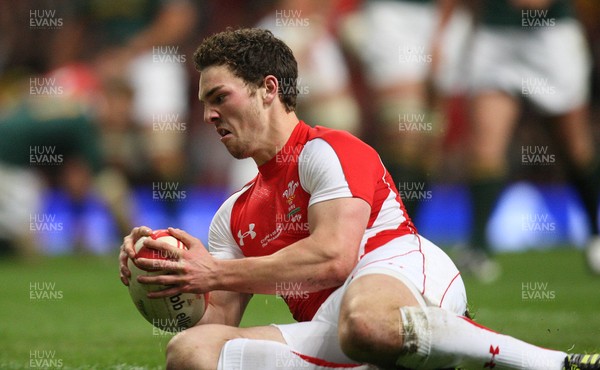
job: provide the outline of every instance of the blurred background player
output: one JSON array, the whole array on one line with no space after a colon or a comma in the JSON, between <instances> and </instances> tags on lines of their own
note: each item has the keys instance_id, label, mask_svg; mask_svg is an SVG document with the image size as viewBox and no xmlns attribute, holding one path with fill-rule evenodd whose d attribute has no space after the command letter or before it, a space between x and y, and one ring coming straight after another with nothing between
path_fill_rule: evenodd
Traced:
<instances>
[{"instance_id":1,"label":"blurred background player","mask_svg":"<svg viewBox=\"0 0 600 370\"><path fill-rule=\"evenodd\" d=\"M272 11L258 23L257 27L270 30L276 36L288 44L298 60L299 76L298 87L298 109L307 121L322 125L326 123L328 127L345 130L354 134L358 134L360 130L359 124L359 109L352 93L350 82L350 73L344 56L338 41L332 31L335 14L335 2L324 2L317 0L280 0L275 3Z\"/></svg>"},{"instance_id":2,"label":"blurred background player","mask_svg":"<svg viewBox=\"0 0 600 370\"><path fill-rule=\"evenodd\" d=\"M39 248L49 253L71 252L73 243L95 253L106 253L112 241L106 240L78 240L68 225L79 225L83 236L91 226L101 235L119 235L109 223L126 230L133 224L134 186L186 180L185 144L189 95L185 45L188 37L194 33L198 12L194 2L183 0L146 0L116 4L108 2L49 1L39 2L26 0L15 4L2 3L0 46L3 50L0 66L1 77L18 85L40 81L38 90L56 89L59 93L37 94L2 86L3 100L1 105L3 121L14 122L2 128L10 131L7 140L17 131L20 138L1 148L14 158L19 152L10 149L23 145L57 148L60 154L66 154L56 141L57 133L88 128L95 133L88 138L94 142L85 149L89 152L94 148L108 159L100 172L95 160L92 172L88 170L88 158L77 166L71 161L43 168L43 172L55 180L48 183L49 188L38 192L37 197L44 208L40 209L26 202L21 203L27 215L43 214L61 216L63 232L48 233L38 242ZM35 11L42 8L52 15L42 16L41 21L58 21L58 27L31 27L27 32L19 32L26 16L35 25ZM147 192L140 203L164 207L165 218L172 218L172 201L151 202ZM80 141L72 135L64 135L72 140L69 145L79 149ZM72 115L85 124L70 125ZM56 123L55 132L47 130L50 126L47 121ZM29 173L40 173L29 168L23 169ZM18 161L26 162L30 159L26 155ZM15 110L12 105L26 108ZM0 186L9 186L6 180ZM36 14L45 14L43 9Z\"/></svg>"},{"instance_id":3,"label":"blurred background player","mask_svg":"<svg viewBox=\"0 0 600 370\"><path fill-rule=\"evenodd\" d=\"M414 216L417 204L425 199L419 196L410 197L406 194L423 194L439 164L441 139L444 131L445 121L443 117L444 102L441 96L450 96L460 89L460 51L470 26L468 17L461 11L453 11L452 0L399 0L391 1L367 0L362 2L360 10L345 18L341 27L341 35L362 62L367 87L371 90L370 102L373 106L376 136L374 142L397 185L409 214Z\"/></svg>"},{"instance_id":4,"label":"blurred background player","mask_svg":"<svg viewBox=\"0 0 600 370\"><path fill-rule=\"evenodd\" d=\"M336 37L333 33L336 5L334 1L324 2L317 0L278 0L273 3L269 12L258 22L257 27L270 30L274 35L285 42L292 50L298 61L299 77L297 83L298 94L297 105L298 113L313 125L322 125L332 128L345 130L356 135L361 134L360 119L360 110L352 90L350 73L345 57ZM236 191L257 174L256 166L251 160L233 161L230 172L230 189Z\"/></svg>"},{"instance_id":5,"label":"blurred background player","mask_svg":"<svg viewBox=\"0 0 600 370\"><path fill-rule=\"evenodd\" d=\"M555 139L556 149L566 160L568 176L583 202L592 230L589 246L599 245L597 208L600 185L600 169L588 113L590 66L588 50L581 26L575 17L574 5L569 0L480 0L477 4L479 23L472 45L470 111L471 126L470 145L470 179L469 188L472 196L474 224L470 241L470 252L459 261L463 271L473 273L482 280L492 281L500 274L499 266L490 258L491 250L486 234L487 223L506 181L508 170L506 153L514 130L519 120L523 99L545 117Z\"/></svg>"},{"instance_id":6,"label":"blurred background player","mask_svg":"<svg viewBox=\"0 0 600 370\"><path fill-rule=\"evenodd\" d=\"M68 223L62 214L48 213L42 201L43 195L55 186L63 190L58 193L68 199L66 207L71 207L76 217L80 217L88 204L95 202L91 193L94 177L100 173L103 163L97 128L87 111L87 94L94 89L93 78L80 71L58 69L53 73L27 78L20 78L14 81L14 100L0 100L0 107L3 113L0 117L0 222L0 251L29 256L50 250L41 248L39 244L56 249L69 248L69 251L80 251L84 248L107 248L96 243L84 243L84 233L90 230L80 225L71 231L73 245L68 247L59 239ZM109 242L101 237L99 244Z\"/></svg>"},{"instance_id":7,"label":"blurred background player","mask_svg":"<svg viewBox=\"0 0 600 370\"><path fill-rule=\"evenodd\" d=\"M100 51L95 59L95 66L102 80L114 82L108 85L116 88L115 82L131 89L131 96L119 95L130 102L128 119L138 126L141 135L145 137L145 155L148 165L146 169L152 180L152 186L169 182L183 185L189 180L186 175L187 163L185 159L186 139L185 132L188 128L189 94L189 75L186 69L186 43L196 28L198 13L196 3L186 0L144 0L132 2L123 2L118 5L108 2L88 2L82 5L87 28L94 29L88 41L98 45ZM165 199L162 203L165 215L164 223L175 218L177 203ZM115 193L113 197L122 199L124 195Z\"/></svg>"}]
</instances>

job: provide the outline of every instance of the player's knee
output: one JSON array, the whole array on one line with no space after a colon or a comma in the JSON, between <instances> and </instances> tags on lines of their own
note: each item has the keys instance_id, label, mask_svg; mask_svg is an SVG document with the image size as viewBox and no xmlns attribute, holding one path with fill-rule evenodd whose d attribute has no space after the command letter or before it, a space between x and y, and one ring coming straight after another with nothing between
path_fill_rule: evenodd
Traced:
<instances>
[{"instance_id":1,"label":"player's knee","mask_svg":"<svg viewBox=\"0 0 600 370\"><path fill-rule=\"evenodd\" d=\"M342 313L338 326L338 334L341 347L343 352L350 358L356 361L368 361L370 356L375 352L378 344L376 338L376 321L367 310L353 310Z\"/></svg>"},{"instance_id":2,"label":"player's knee","mask_svg":"<svg viewBox=\"0 0 600 370\"><path fill-rule=\"evenodd\" d=\"M166 349L166 369L207 369L206 362L202 359L208 359L210 354L204 353L203 348L207 350L211 346L198 346L194 337L185 331L183 331L172 338L169 342Z\"/></svg>"},{"instance_id":3,"label":"player's knee","mask_svg":"<svg viewBox=\"0 0 600 370\"><path fill-rule=\"evenodd\" d=\"M184 331L173 337L169 342L166 349L166 369L181 369L192 368L196 364L190 363L196 357L191 355L193 346L189 335Z\"/></svg>"},{"instance_id":4,"label":"player's knee","mask_svg":"<svg viewBox=\"0 0 600 370\"><path fill-rule=\"evenodd\" d=\"M424 328L423 323L405 323L400 309L390 310L384 306L378 309L372 306L366 308L354 310L342 310L338 327L338 332L341 349L348 357L358 362L368 363L381 366L385 368L393 368L399 359L406 338L410 338L415 341L414 335L418 335ZM418 311L423 311L418 307L409 307Z\"/></svg>"},{"instance_id":5,"label":"player's knee","mask_svg":"<svg viewBox=\"0 0 600 370\"><path fill-rule=\"evenodd\" d=\"M172 338L169 342L166 349L166 369L173 369L180 368L185 364L180 363L188 357L185 354L187 345L186 340L183 333L179 333L179 334Z\"/></svg>"}]
</instances>

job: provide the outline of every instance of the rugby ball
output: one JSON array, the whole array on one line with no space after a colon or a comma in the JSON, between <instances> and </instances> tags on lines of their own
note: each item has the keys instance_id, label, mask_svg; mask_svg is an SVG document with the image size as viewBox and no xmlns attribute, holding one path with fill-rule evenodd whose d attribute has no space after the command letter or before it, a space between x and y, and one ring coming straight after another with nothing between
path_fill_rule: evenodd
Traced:
<instances>
[{"instance_id":1,"label":"rugby ball","mask_svg":"<svg viewBox=\"0 0 600 370\"><path fill-rule=\"evenodd\" d=\"M128 259L128 267L131 272L131 276L129 284L129 293L134 304L143 317L154 326L162 330L172 332L179 332L195 325L203 317L206 306L206 298L204 294L181 293L165 298L148 298L146 293L167 288L167 286L142 284L137 281L137 277L141 275L161 275L165 273L162 268L167 260L174 258L163 251L145 247L143 243L146 238L163 241L182 249L186 248L182 242L174 237L166 230L156 230L150 236L139 238L134 247L136 252L135 259ZM151 269L143 269L135 264L136 258L148 258L156 262Z\"/></svg>"}]
</instances>

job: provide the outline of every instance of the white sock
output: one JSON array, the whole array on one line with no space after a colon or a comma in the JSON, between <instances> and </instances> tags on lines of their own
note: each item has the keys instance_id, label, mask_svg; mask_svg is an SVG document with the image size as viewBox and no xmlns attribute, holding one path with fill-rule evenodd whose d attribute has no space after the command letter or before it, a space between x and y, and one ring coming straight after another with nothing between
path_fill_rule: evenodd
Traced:
<instances>
[{"instance_id":1,"label":"white sock","mask_svg":"<svg viewBox=\"0 0 600 370\"><path fill-rule=\"evenodd\" d=\"M503 369L538 369L543 370L562 369L566 353L542 348L527 343L509 336L497 333L473 322L465 317L459 316L437 307L404 307L400 309L402 315L404 342L403 348L404 354L397 360L397 365L410 368L426 368L463 367L471 369L484 368Z\"/></svg>"},{"instance_id":2,"label":"white sock","mask_svg":"<svg viewBox=\"0 0 600 370\"><path fill-rule=\"evenodd\" d=\"M341 368L355 370L363 370L371 368L367 365L337 364L328 362L318 358L305 355L292 351L288 345L274 341L237 338L226 342L222 349L216 370L279 370L284 369L297 370L330 370L333 368Z\"/></svg>"},{"instance_id":3,"label":"white sock","mask_svg":"<svg viewBox=\"0 0 600 370\"><path fill-rule=\"evenodd\" d=\"M277 353L289 352L288 346L274 341L258 340L252 340L244 338L238 338L226 342L222 349L218 363L217 370L233 370L256 369L263 369L268 370L277 368L278 362L282 360L278 358Z\"/></svg>"}]
</instances>

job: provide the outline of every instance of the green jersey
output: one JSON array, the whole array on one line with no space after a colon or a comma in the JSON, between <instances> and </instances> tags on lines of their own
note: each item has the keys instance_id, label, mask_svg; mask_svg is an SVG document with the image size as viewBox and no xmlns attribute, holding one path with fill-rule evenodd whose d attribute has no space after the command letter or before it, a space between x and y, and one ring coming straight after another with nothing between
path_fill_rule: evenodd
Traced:
<instances>
[{"instance_id":1,"label":"green jersey","mask_svg":"<svg viewBox=\"0 0 600 370\"><path fill-rule=\"evenodd\" d=\"M67 158L78 157L84 160L95 172L101 168L101 153L98 134L96 127L78 107L70 107L65 103L55 101L51 98L38 97L27 100L0 117L0 161L17 166L32 166L45 167L55 165L61 165Z\"/></svg>"},{"instance_id":2,"label":"green jersey","mask_svg":"<svg viewBox=\"0 0 600 370\"><path fill-rule=\"evenodd\" d=\"M132 0L118 1L96 0L89 0L83 3L82 10L88 22L93 29L94 42L98 45L122 45L127 42L130 38L150 25L159 12L162 4L161 0Z\"/></svg>"},{"instance_id":3,"label":"green jersey","mask_svg":"<svg viewBox=\"0 0 600 370\"><path fill-rule=\"evenodd\" d=\"M546 27L553 26L559 20L575 17L575 13L573 5L570 0L553 0L548 9L535 10L525 9L520 9L512 5L510 0L482 0L482 23L487 26L502 26L527 28Z\"/></svg>"}]
</instances>

